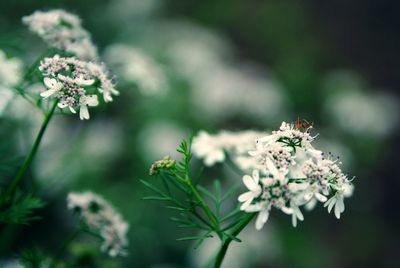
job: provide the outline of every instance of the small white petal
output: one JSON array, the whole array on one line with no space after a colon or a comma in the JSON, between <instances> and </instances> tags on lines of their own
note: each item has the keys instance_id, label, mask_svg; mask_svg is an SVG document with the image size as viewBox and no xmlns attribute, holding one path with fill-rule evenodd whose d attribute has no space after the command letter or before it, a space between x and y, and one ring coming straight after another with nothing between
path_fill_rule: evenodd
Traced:
<instances>
[{"instance_id":1,"label":"small white petal","mask_svg":"<svg viewBox=\"0 0 400 268\"><path fill-rule=\"evenodd\" d=\"M334 210L336 218L339 219L340 219L340 207L337 201L335 205L335 210Z\"/></svg>"},{"instance_id":2,"label":"small white petal","mask_svg":"<svg viewBox=\"0 0 400 268\"><path fill-rule=\"evenodd\" d=\"M44 98L47 98L52 95L57 91L53 89L50 89L46 91L40 93L40 96Z\"/></svg>"},{"instance_id":3,"label":"small white petal","mask_svg":"<svg viewBox=\"0 0 400 268\"><path fill-rule=\"evenodd\" d=\"M66 108L68 105L66 104L67 103L61 102L57 104L58 107L62 109Z\"/></svg>"},{"instance_id":4,"label":"small white petal","mask_svg":"<svg viewBox=\"0 0 400 268\"><path fill-rule=\"evenodd\" d=\"M71 113L74 113L75 115L76 111L73 107L69 106L69 111L70 109Z\"/></svg>"},{"instance_id":5,"label":"small white petal","mask_svg":"<svg viewBox=\"0 0 400 268\"><path fill-rule=\"evenodd\" d=\"M317 199L321 202L326 202L327 201L327 197L319 193L315 193L315 195L316 199Z\"/></svg>"},{"instance_id":6,"label":"small white petal","mask_svg":"<svg viewBox=\"0 0 400 268\"><path fill-rule=\"evenodd\" d=\"M253 198L253 196L252 192L247 192L242 194L238 197L238 201L240 202L244 202L251 198Z\"/></svg>"},{"instance_id":7,"label":"small white petal","mask_svg":"<svg viewBox=\"0 0 400 268\"><path fill-rule=\"evenodd\" d=\"M267 221L269 216L269 212L268 210L264 210L260 212L257 217L256 222L256 226L255 226L257 230L263 229L262 228Z\"/></svg>"},{"instance_id":8,"label":"small white petal","mask_svg":"<svg viewBox=\"0 0 400 268\"><path fill-rule=\"evenodd\" d=\"M255 183L256 184L258 185L259 181L259 171L257 170L253 170L253 171L252 175Z\"/></svg>"},{"instance_id":9,"label":"small white petal","mask_svg":"<svg viewBox=\"0 0 400 268\"><path fill-rule=\"evenodd\" d=\"M309 192L305 194L304 197L305 201L309 201L313 196L313 193L311 192Z\"/></svg>"},{"instance_id":10,"label":"small white petal","mask_svg":"<svg viewBox=\"0 0 400 268\"><path fill-rule=\"evenodd\" d=\"M80 118L81 120L85 120L86 118L86 120L90 118L88 109L87 105L81 105L80 108Z\"/></svg>"},{"instance_id":11,"label":"small white petal","mask_svg":"<svg viewBox=\"0 0 400 268\"><path fill-rule=\"evenodd\" d=\"M247 175L243 176L243 182L248 189L252 191L257 191L259 187L259 185L255 183L255 182L251 176Z\"/></svg>"},{"instance_id":12,"label":"small white petal","mask_svg":"<svg viewBox=\"0 0 400 268\"><path fill-rule=\"evenodd\" d=\"M292 223L293 227L296 227L297 225L297 218L295 214L293 214L292 217Z\"/></svg>"}]
</instances>

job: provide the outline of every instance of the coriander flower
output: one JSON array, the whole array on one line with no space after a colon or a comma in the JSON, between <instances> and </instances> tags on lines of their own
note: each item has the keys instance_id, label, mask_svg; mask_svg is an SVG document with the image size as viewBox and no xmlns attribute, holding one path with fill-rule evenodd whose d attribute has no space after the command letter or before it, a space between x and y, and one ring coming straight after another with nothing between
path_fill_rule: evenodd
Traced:
<instances>
[{"instance_id":1,"label":"coriander flower","mask_svg":"<svg viewBox=\"0 0 400 268\"><path fill-rule=\"evenodd\" d=\"M112 101L112 95L118 95L119 93L115 88L104 66L96 63L82 61L72 57L61 57L57 54L52 57L43 59L40 64L39 69L44 76L44 85L48 89L40 94L44 99L54 96L58 101L58 107L62 109L68 108L71 113L75 113L78 107L80 111L80 120L90 119L88 107L93 107L99 104L97 93L102 94L104 101L107 102Z\"/></svg>"},{"instance_id":2,"label":"coriander flower","mask_svg":"<svg viewBox=\"0 0 400 268\"><path fill-rule=\"evenodd\" d=\"M106 49L105 56L106 62L112 66L123 80L136 85L138 88L141 94L149 96L164 95L168 89L168 83L167 78L162 68L162 66L142 51L140 49L121 44L115 44Z\"/></svg>"},{"instance_id":3,"label":"coriander flower","mask_svg":"<svg viewBox=\"0 0 400 268\"><path fill-rule=\"evenodd\" d=\"M271 135L262 137L256 141L255 150L249 151L250 156L258 163L258 168L252 174L260 174L250 182L248 174L243 179L245 186L253 191L240 195L238 202L242 202L241 210L251 213L257 212L256 229L261 229L267 220L271 209L275 208L287 214L292 216L292 225L296 228L298 220L303 221L304 217L301 211L301 206L311 209L319 202L323 203L330 213L334 207L335 216L339 219L344 210L344 198L352 195L353 187L352 183L342 171L340 167L341 163L329 153L327 157L311 145L316 136L311 136L309 128L302 132L293 125L284 122L278 131L273 131Z\"/></svg>"},{"instance_id":4,"label":"coriander flower","mask_svg":"<svg viewBox=\"0 0 400 268\"><path fill-rule=\"evenodd\" d=\"M56 10L42 11L36 11L30 15L22 18L23 23L27 25L31 31L39 36L50 46L72 53L82 60L93 60L97 59L97 49L92 42L90 35L81 25L81 20L77 16L62 10Z\"/></svg>"},{"instance_id":5,"label":"coriander flower","mask_svg":"<svg viewBox=\"0 0 400 268\"><path fill-rule=\"evenodd\" d=\"M250 150L255 149L254 142L256 139L262 137L266 133L255 131L242 131L238 132L224 131L213 135L201 130L195 138L194 136L192 147L193 154L198 158L202 158L206 166L212 166L217 163L225 162L227 153L237 165L240 168L247 171L255 168L259 164L249 157L248 152Z\"/></svg>"},{"instance_id":6,"label":"coriander flower","mask_svg":"<svg viewBox=\"0 0 400 268\"><path fill-rule=\"evenodd\" d=\"M98 195L91 192L82 192L84 193L70 192L67 198L68 208L78 214L83 223L92 231L99 234L102 238L103 242L101 246L101 250L108 253L111 257L115 257L119 255L126 255L126 248L128 244L128 241L126 236L129 226L118 212L108 202Z\"/></svg>"},{"instance_id":7,"label":"coriander flower","mask_svg":"<svg viewBox=\"0 0 400 268\"><path fill-rule=\"evenodd\" d=\"M241 207L242 210L245 210L252 202L255 198L258 198L262 191L261 187L259 184L259 174L257 170L253 170L253 176L245 175L243 178L243 182L250 191L244 193L238 197L238 201L240 202L244 202Z\"/></svg>"},{"instance_id":8,"label":"coriander flower","mask_svg":"<svg viewBox=\"0 0 400 268\"><path fill-rule=\"evenodd\" d=\"M204 131L201 131L196 137L193 141L192 145L192 149L195 156L199 158L204 158L204 162L206 166L211 166L218 162L222 162L225 160L225 156L224 149L219 140L213 139L211 135Z\"/></svg>"},{"instance_id":9,"label":"coriander flower","mask_svg":"<svg viewBox=\"0 0 400 268\"><path fill-rule=\"evenodd\" d=\"M22 77L22 69L23 65L21 60L17 58L8 58L5 53L4 51L0 50L0 85L2 85L6 87L12 87L18 84L20 81Z\"/></svg>"}]
</instances>

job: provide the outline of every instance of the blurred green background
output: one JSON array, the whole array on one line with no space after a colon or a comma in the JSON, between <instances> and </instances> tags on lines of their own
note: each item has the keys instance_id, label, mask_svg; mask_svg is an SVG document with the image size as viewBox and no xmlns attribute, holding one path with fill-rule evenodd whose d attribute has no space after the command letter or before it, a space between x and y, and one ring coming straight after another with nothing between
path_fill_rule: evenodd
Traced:
<instances>
[{"instance_id":1,"label":"blurred green background","mask_svg":"<svg viewBox=\"0 0 400 268\"><path fill-rule=\"evenodd\" d=\"M278 128L282 121L293 121L300 117L312 122L320 134L318 146L341 157L346 172L355 177L355 195L347 200L345 215L338 221L321 207L306 215L306 221L293 229L287 217L274 212L266 227L257 233L251 225L241 236L243 243L232 248L224 267L399 267L400 218L397 213L399 181L397 176L399 133L399 103L398 99L400 46L398 3L394 1L357 0L353 1L237 0L202 1L188 0L104 0L66 1L2 0L0 4L0 48L11 57L19 57L27 67L46 49L45 44L22 25L21 17L40 9L61 8L79 15L98 47L102 59L117 78L120 95L111 104L91 110L91 120L83 123L75 116L56 116L51 123L31 173L32 181L26 181L26 188L35 187L48 204L40 213L43 219L25 227L13 227L6 236L0 237L0 256L3 261L11 260L24 248L36 246L51 254L77 223L66 207L65 197L70 190L93 190L111 201L131 224L129 257L110 260L98 252L96 243L75 243L71 249L73 254L95 267L201 267L219 246L213 239L195 251L192 244L175 240L182 232L168 218L173 214L156 203L140 200L147 192L138 179L148 179L148 169L152 162L168 154L173 154L180 140L202 129L213 132L223 129L234 130L272 130ZM1 162L13 157L23 157L29 149L40 125L40 114L18 97L4 104L0 101L0 142L8 146L10 155L1 156ZM206 171L202 180L206 185L221 177L225 186L241 179L221 165ZM145 54L153 71L144 72L141 78L133 78L134 61ZM15 172L15 167L9 167L8 174ZM99 255L100 261L93 261L94 255Z\"/></svg>"}]
</instances>

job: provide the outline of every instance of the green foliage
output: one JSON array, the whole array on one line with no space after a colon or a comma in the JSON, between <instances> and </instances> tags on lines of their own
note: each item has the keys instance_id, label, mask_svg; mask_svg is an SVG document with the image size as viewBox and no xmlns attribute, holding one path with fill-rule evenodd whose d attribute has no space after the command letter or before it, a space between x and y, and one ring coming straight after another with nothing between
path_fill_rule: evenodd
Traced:
<instances>
[{"instance_id":1,"label":"green foliage","mask_svg":"<svg viewBox=\"0 0 400 268\"><path fill-rule=\"evenodd\" d=\"M179 162L172 168L161 169L158 174L159 180L154 183L142 180L141 181L147 188L155 194L144 197L143 200L152 200L165 203L166 208L176 211L177 214L169 219L176 222L178 228L183 228L197 230L196 235L183 237L176 239L179 241L185 241L196 240L195 249L206 239L217 235L222 241L228 238L238 242L241 241L235 236L227 232L236 226L242 220L245 215L237 208L227 213L222 213L225 202L230 199L238 188L238 185L234 185L228 189L225 193L222 192L220 181L215 180L213 184L213 190L209 191L203 186L197 185L200 180L201 170L195 174L191 174L190 162L192 157L191 142L183 141L177 151L183 155L183 160ZM192 177L196 178L193 183Z\"/></svg>"},{"instance_id":2,"label":"green foliage","mask_svg":"<svg viewBox=\"0 0 400 268\"><path fill-rule=\"evenodd\" d=\"M43 265L47 257L41 250L35 247L23 250L19 255L19 262L26 268L35 268L41 267L45 266Z\"/></svg>"},{"instance_id":3,"label":"green foliage","mask_svg":"<svg viewBox=\"0 0 400 268\"><path fill-rule=\"evenodd\" d=\"M0 211L0 221L11 224L29 224L31 221L40 219L39 216L34 215L34 210L44 207L44 202L38 198L32 196L32 194L23 195L21 192L16 192L12 201L3 211Z\"/></svg>"}]
</instances>

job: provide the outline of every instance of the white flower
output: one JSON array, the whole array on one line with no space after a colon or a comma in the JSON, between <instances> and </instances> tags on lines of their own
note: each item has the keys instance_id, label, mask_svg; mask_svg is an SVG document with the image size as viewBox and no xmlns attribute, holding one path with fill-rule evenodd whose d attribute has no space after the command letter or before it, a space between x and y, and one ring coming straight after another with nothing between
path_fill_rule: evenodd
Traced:
<instances>
[{"instance_id":1,"label":"white flower","mask_svg":"<svg viewBox=\"0 0 400 268\"><path fill-rule=\"evenodd\" d=\"M96 106L99 104L97 95L87 95L86 87L94 85L97 80L99 85L96 84L98 92L103 94L103 97L107 102L112 100L111 94L118 95L118 91L115 90L113 84L109 78L104 66L91 62L87 62L79 60L73 57L69 58L54 55L53 57L44 59L40 64L39 69L45 77L43 82L48 89L40 94L43 98L47 98L51 96L55 96L59 100L58 107L63 109L68 107L72 113L76 113L76 108L80 108L80 120L89 119L89 114L88 107Z\"/></svg>"},{"instance_id":2,"label":"white flower","mask_svg":"<svg viewBox=\"0 0 400 268\"><path fill-rule=\"evenodd\" d=\"M222 131L213 135L201 130L194 138L193 141L192 149L195 156L203 159L206 166L211 166L217 163L225 161L225 154L227 153L240 168L247 171L259 167L258 163L248 157L248 151L254 149L254 140L266 134L264 132L250 131L238 131L240 132Z\"/></svg>"},{"instance_id":3,"label":"white flower","mask_svg":"<svg viewBox=\"0 0 400 268\"><path fill-rule=\"evenodd\" d=\"M340 214L344 212L344 197L350 197L353 191L353 186L350 181L340 168L341 162L330 153L326 156L318 150L313 147L311 143L316 136L312 137L307 129L304 133L293 126L284 122L278 131L273 131L271 135L257 139L255 149L248 153L259 163L252 176L245 175L242 180L250 191L239 196L238 200L243 203L240 210L250 213L258 212L256 223L256 228L260 230L267 220L270 212L273 207L287 214L292 216L292 225L296 228L298 220L303 221L304 217L299 207L305 205L307 209L313 208L318 201L324 203L329 213L335 207L335 216L340 219ZM335 193L332 197L330 193Z\"/></svg>"},{"instance_id":4,"label":"white flower","mask_svg":"<svg viewBox=\"0 0 400 268\"><path fill-rule=\"evenodd\" d=\"M91 75L99 81L101 85L98 89L99 92L103 94L103 98L105 102L109 102L113 101L112 95L113 96L114 95L118 96L119 92L115 89L115 85L109 77L108 71L106 69L104 65L105 64L99 64L91 62L88 62L86 66Z\"/></svg>"},{"instance_id":5,"label":"white flower","mask_svg":"<svg viewBox=\"0 0 400 268\"><path fill-rule=\"evenodd\" d=\"M194 155L199 158L204 158L204 162L206 166L211 166L219 162L223 162L225 159L225 155L223 147L218 139L212 139L214 138L205 131L201 131L193 140L192 146L192 150Z\"/></svg>"},{"instance_id":6,"label":"white flower","mask_svg":"<svg viewBox=\"0 0 400 268\"><path fill-rule=\"evenodd\" d=\"M340 214L344 212L345 208L344 203L344 197L342 193L337 192L336 194L327 201L325 202L324 207L328 207L328 212L330 213L333 207L335 207L334 212L337 219L340 219Z\"/></svg>"},{"instance_id":7,"label":"white flower","mask_svg":"<svg viewBox=\"0 0 400 268\"><path fill-rule=\"evenodd\" d=\"M45 77L43 81L48 90L41 93L40 94L41 97L46 98L47 98L61 90L63 88L63 84L55 79L53 78Z\"/></svg>"},{"instance_id":8,"label":"white flower","mask_svg":"<svg viewBox=\"0 0 400 268\"><path fill-rule=\"evenodd\" d=\"M7 58L6 54L0 48L0 85L2 85L6 87L12 87L18 84L22 78L22 69L23 65L21 60L17 58Z\"/></svg>"},{"instance_id":9,"label":"white flower","mask_svg":"<svg viewBox=\"0 0 400 268\"><path fill-rule=\"evenodd\" d=\"M83 222L93 231L97 233L102 237L103 241L101 246L101 250L106 252L113 257L120 255L126 255L126 248L128 244L126 236L129 226L123 219L122 217L108 202L98 195L91 192L82 192L84 193L70 192L67 198L68 204L68 208L78 214Z\"/></svg>"},{"instance_id":10,"label":"white flower","mask_svg":"<svg viewBox=\"0 0 400 268\"><path fill-rule=\"evenodd\" d=\"M297 220L303 221L304 219L304 217L298 205L292 200L291 200L290 204L290 208L286 208L281 210L287 214L291 214L292 216L292 223L293 227L296 227L297 225Z\"/></svg>"},{"instance_id":11,"label":"white flower","mask_svg":"<svg viewBox=\"0 0 400 268\"><path fill-rule=\"evenodd\" d=\"M258 170L254 170L253 172L253 176L245 175L243 178L243 182L250 191L247 192L242 194L238 197L238 201L243 203L240 209L242 210L246 210L255 198L259 197L260 193L261 194L262 190L261 186L259 184L259 174Z\"/></svg>"},{"instance_id":12,"label":"white flower","mask_svg":"<svg viewBox=\"0 0 400 268\"><path fill-rule=\"evenodd\" d=\"M261 230L264 225L267 221L269 217L271 206L269 203L263 203L261 206L262 209L259 212L256 221L255 227L257 230Z\"/></svg>"},{"instance_id":13,"label":"white flower","mask_svg":"<svg viewBox=\"0 0 400 268\"><path fill-rule=\"evenodd\" d=\"M107 49L105 53L105 59L110 65L115 67L120 78L122 77L127 82L136 84L141 94L150 96L157 95L164 95L168 89L167 79L160 65L142 51L140 49L121 44L114 44Z\"/></svg>"},{"instance_id":14,"label":"white flower","mask_svg":"<svg viewBox=\"0 0 400 268\"><path fill-rule=\"evenodd\" d=\"M97 59L97 50L91 40L90 34L86 30L82 28L80 19L78 17L63 10L50 10L48 11L37 11L30 15L22 18L23 23L27 25L31 31L38 35L50 46L63 50L74 53L78 58L86 60L93 60Z\"/></svg>"},{"instance_id":15,"label":"white flower","mask_svg":"<svg viewBox=\"0 0 400 268\"><path fill-rule=\"evenodd\" d=\"M91 95L89 96L82 96L79 101L80 105L80 119L83 120L87 120L90 118L88 108L88 106L92 106L90 107L96 106L99 104L97 95Z\"/></svg>"}]
</instances>

